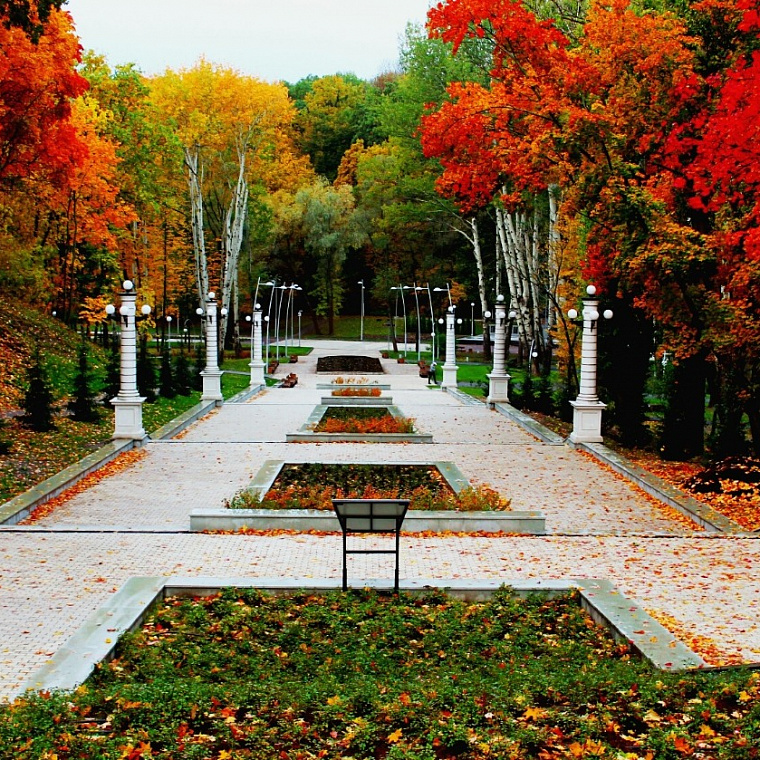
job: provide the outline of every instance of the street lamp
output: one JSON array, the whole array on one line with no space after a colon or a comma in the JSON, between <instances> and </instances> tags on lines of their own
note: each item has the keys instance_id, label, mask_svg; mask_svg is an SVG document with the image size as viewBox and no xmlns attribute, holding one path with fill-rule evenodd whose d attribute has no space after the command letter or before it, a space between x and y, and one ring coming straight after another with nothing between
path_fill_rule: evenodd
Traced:
<instances>
[{"instance_id":1,"label":"street lamp","mask_svg":"<svg viewBox=\"0 0 760 760\"><path fill-rule=\"evenodd\" d=\"M453 305L450 292L450 288L447 282L445 289L443 288L437 287L432 290L435 292L446 292L448 296L449 306L451 308L453 308Z\"/></svg>"},{"instance_id":2,"label":"street lamp","mask_svg":"<svg viewBox=\"0 0 760 760\"><path fill-rule=\"evenodd\" d=\"M363 279L357 282L361 287L361 299L360 322L360 341L364 341L364 318L365 312L364 297L365 285Z\"/></svg>"},{"instance_id":3,"label":"street lamp","mask_svg":"<svg viewBox=\"0 0 760 760\"><path fill-rule=\"evenodd\" d=\"M474 321L475 303L471 301L471 335L473 336L475 335L474 326Z\"/></svg>"},{"instance_id":4,"label":"street lamp","mask_svg":"<svg viewBox=\"0 0 760 760\"><path fill-rule=\"evenodd\" d=\"M166 315L165 318L167 325L167 342L171 350L171 328L172 318L170 315Z\"/></svg>"},{"instance_id":5,"label":"street lamp","mask_svg":"<svg viewBox=\"0 0 760 760\"><path fill-rule=\"evenodd\" d=\"M120 335L120 389L116 397L111 400L115 414L113 439L144 440L147 436L142 424L142 405L145 398L139 395L137 384L136 324L138 320L136 309L136 294L134 290L134 283L130 280L125 280L122 285L123 290L120 294L121 304L118 311L121 326ZM116 318L116 307L111 303L104 308L109 317ZM142 318L146 318L151 313L151 307L146 303L141 309Z\"/></svg>"},{"instance_id":6,"label":"street lamp","mask_svg":"<svg viewBox=\"0 0 760 760\"><path fill-rule=\"evenodd\" d=\"M221 387L221 377L223 373L218 366L218 331L217 304L215 292L211 291L207 295L205 307L197 307L196 312L205 326L206 364L204 370L200 373L203 379L203 389L201 401L215 401L217 405L221 405L223 398ZM227 313L227 308L223 308L218 312L223 318Z\"/></svg>"},{"instance_id":7,"label":"street lamp","mask_svg":"<svg viewBox=\"0 0 760 760\"><path fill-rule=\"evenodd\" d=\"M250 381L249 385L253 387L258 386L263 386L265 383L265 364L262 357L262 320L261 307L259 303L254 303L254 312L251 316L247 316L246 320L251 322L251 341Z\"/></svg>"},{"instance_id":8,"label":"street lamp","mask_svg":"<svg viewBox=\"0 0 760 760\"><path fill-rule=\"evenodd\" d=\"M393 286L389 289L399 291L401 295L403 313L404 335L404 357L406 357L407 349L407 323L405 303L404 292L404 286L401 285L397 286Z\"/></svg>"},{"instance_id":9,"label":"street lamp","mask_svg":"<svg viewBox=\"0 0 760 760\"><path fill-rule=\"evenodd\" d=\"M415 283L413 287L405 286L406 289L413 289L414 291L416 307L416 315L417 321L416 326L417 358L418 364L421 359L421 341L420 318L420 314L418 292L418 288Z\"/></svg>"},{"instance_id":10,"label":"street lamp","mask_svg":"<svg viewBox=\"0 0 760 760\"><path fill-rule=\"evenodd\" d=\"M510 377L506 371L507 331L506 309L504 295L498 294L494 308L495 314L495 325L494 358L492 372L488 375L489 381L489 394L486 403L491 407L498 403L508 403L508 384ZM490 312L485 312L484 317L490 317Z\"/></svg>"},{"instance_id":11,"label":"street lamp","mask_svg":"<svg viewBox=\"0 0 760 760\"><path fill-rule=\"evenodd\" d=\"M301 326L302 310L298 310L298 343L299 349L301 346Z\"/></svg>"},{"instance_id":12,"label":"street lamp","mask_svg":"<svg viewBox=\"0 0 760 760\"><path fill-rule=\"evenodd\" d=\"M456 348L455 323L455 315L453 305L449 305L446 315L446 349L445 362L443 366L442 389L457 388L457 383Z\"/></svg>"},{"instance_id":13,"label":"street lamp","mask_svg":"<svg viewBox=\"0 0 760 760\"><path fill-rule=\"evenodd\" d=\"M597 325L600 315L598 310L599 302L596 297L596 286L590 285L586 287L587 297L583 299L583 308L580 321L577 309L569 309L568 314L569 319L582 323L581 372L579 392L576 400L570 402L573 407L573 430L570 436L571 443L599 443L603 441L601 430L602 412L607 406L599 400L597 393ZM613 318L613 312L607 308L602 315L605 319Z\"/></svg>"}]
</instances>

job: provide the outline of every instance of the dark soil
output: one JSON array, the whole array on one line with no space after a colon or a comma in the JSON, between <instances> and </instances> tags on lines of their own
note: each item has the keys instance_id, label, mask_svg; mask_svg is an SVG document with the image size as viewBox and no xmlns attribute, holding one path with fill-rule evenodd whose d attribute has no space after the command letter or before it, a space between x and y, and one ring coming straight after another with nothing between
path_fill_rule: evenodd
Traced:
<instances>
[{"instance_id":1,"label":"dark soil","mask_svg":"<svg viewBox=\"0 0 760 760\"><path fill-rule=\"evenodd\" d=\"M317 360L317 372L330 373L342 373L383 374L383 369L380 360L374 357L360 356L352 356L332 356L322 357Z\"/></svg>"}]
</instances>

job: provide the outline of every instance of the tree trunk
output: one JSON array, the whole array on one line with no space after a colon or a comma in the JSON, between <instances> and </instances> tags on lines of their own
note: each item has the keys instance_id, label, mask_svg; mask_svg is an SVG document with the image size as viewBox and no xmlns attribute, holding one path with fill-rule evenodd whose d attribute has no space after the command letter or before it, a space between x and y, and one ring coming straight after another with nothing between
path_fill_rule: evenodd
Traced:
<instances>
[{"instance_id":1,"label":"tree trunk","mask_svg":"<svg viewBox=\"0 0 760 760\"><path fill-rule=\"evenodd\" d=\"M203 171L200 162L200 146L196 145L191 148L184 147L184 160L187 171L187 177L191 208L191 224L195 264L196 286L200 304L204 304L209 290L207 262L205 246L205 237L203 215L203 197L202 193Z\"/></svg>"}]
</instances>

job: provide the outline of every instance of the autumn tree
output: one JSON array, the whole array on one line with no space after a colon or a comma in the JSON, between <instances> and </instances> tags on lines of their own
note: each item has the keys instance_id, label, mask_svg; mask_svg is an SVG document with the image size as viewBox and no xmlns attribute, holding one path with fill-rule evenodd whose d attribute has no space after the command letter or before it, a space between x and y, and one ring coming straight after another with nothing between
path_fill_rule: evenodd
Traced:
<instances>
[{"instance_id":1,"label":"autumn tree","mask_svg":"<svg viewBox=\"0 0 760 760\"><path fill-rule=\"evenodd\" d=\"M299 82L290 89L296 97L301 96L302 107L298 110L295 125L298 132L298 144L302 151L309 155L316 172L332 182L336 178L338 167L345 153L353 143L360 139L369 145L376 141L374 134L374 118L371 112L372 86L352 75L332 75L319 78L309 78L303 87Z\"/></svg>"},{"instance_id":2,"label":"autumn tree","mask_svg":"<svg viewBox=\"0 0 760 760\"><path fill-rule=\"evenodd\" d=\"M294 114L285 86L268 84L201 60L192 70L170 71L151 81L152 96L167 122L173 124L182 147L183 162L190 202L190 216L195 264L197 298L203 303L210 289L220 294L220 306L234 317L237 306L238 262L245 234L251 184L260 184L271 191L298 182L298 177L309 172L308 162L298 156L293 146L290 127ZM207 211L212 197L217 209L216 224L212 229ZM225 336L228 316L221 316L220 333ZM207 250L208 234L216 242L213 250Z\"/></svg>"}]
</instances>

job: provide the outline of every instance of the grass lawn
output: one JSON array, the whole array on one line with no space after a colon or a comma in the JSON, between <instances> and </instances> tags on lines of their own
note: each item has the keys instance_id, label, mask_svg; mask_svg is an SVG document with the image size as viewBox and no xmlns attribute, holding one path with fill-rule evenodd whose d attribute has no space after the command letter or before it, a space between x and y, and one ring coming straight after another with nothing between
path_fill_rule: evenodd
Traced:
<instances>
[{"instance_id":1,"label":"grass lawn","mask_svg":"<svg viewBox=\"0 0 760 760\"><path fill-rule=\"evenodd\" d=\"M501 590L487 602L467 603L435 591L425 596L384 596L369 590L319 595L270 596L254 590L229 589L206 599L170 599L161 603L142 629L125 636L116 659L100 667L86 685L71 693L29 695L0 708L0 743L8 757L68 760L75 758L231 759L384 758L417 760L515 758L607 758L611 760L753 757L760 738L759 675L752 671L666 674L633 657L585 614L572 594L551 600L539 595L520 600Z\"/></svg>"}]
</instances>

